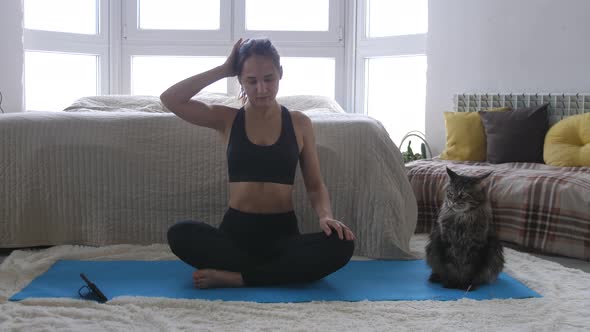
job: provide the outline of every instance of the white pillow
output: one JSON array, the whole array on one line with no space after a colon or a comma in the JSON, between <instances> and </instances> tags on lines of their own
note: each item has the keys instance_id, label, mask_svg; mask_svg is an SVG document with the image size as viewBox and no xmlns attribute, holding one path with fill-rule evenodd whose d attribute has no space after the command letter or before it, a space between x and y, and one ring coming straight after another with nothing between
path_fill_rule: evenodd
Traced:
<instances>
[{"instance_id":1,"label":"white pillow","mask_svg":"<svg viewBox=\"0 0 590 332\"><path fill-rule=\"evenodd\" d=\"M171 112L163 106L158 96L130 95L105 95L103 96L90 96L81 98L77 100L71 105L67 107L64 111L69 112L98 112L102 111L121 112L145 112L166 113ZM293 111L314 112L319 112L344 113L342 107L334 100L327 97L311 95L280 96L276 100L282 105ZM220 93L201 92L192 98L208 104L224 105L230 107L238 108L242 107L241 101L236 97Z\"/></svg>"},{"instance_id":2,"label":"white pillow","mask_svg":"<svg viewBox=\"0 0 590 332\"><path fill-rule=\"evenodd\" d=\"M328 97L313 95L295 95L291 96L285 96L277 97L277 101L282 105L288 108L289 110L306 111L314 109L326 109L330 112L338 113L342 113L346 112L343 109L335 100Z\"/></svg>"},{"instance_id":3,"label":"white pillow","mask_svg":"<svg viewBox=\"0 0 590 332\"><path fill-rule=\"evenodd\" d=\"M158 97L154 96L126 95L107 95L103 96L90 96L81 98L77 100L65 109L66 112L98 112L102 111L123 112L153 112L164 113L169 111L164 109Z\"/></svg>"},{"instance_id":4,"label":"white pillow","mask_svg":"<svg viewBox=\"0 0 590 332\"><path fill-rule=\"evenodd\" d=\"M169 113L170 111L162 105L158 96L134 95L105 95L103 96L90 96L81 98L77 100L71 105L67 107L64 111L69 112L98 112L102 111L121 112L144 112ZM202 92L192 98L210 104L224 105L237 108L241 107L241 102L236 98L226 94L216 93Z\"/></svg>"}]
</instances>

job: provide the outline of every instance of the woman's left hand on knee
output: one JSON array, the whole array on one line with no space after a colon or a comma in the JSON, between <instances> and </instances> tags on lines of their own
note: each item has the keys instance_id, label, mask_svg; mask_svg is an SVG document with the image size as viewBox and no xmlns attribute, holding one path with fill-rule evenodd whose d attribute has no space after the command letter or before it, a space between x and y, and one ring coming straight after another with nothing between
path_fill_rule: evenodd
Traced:
<instances>
[{"instance_id":1,"label":"woman's left hand on knee","mask_svg":"<svg viewBox=\"0 0 590 332\"><path fill-rule=\"evenodd\" d=\"M339 239L354 240L355 237L352 231L343 223L335 219L326 217L327 218L321 218L319 222L322 229L326 235L330 236L332 232L332 229L336 231L338 235Z\"/></svg>"}]
</instances>

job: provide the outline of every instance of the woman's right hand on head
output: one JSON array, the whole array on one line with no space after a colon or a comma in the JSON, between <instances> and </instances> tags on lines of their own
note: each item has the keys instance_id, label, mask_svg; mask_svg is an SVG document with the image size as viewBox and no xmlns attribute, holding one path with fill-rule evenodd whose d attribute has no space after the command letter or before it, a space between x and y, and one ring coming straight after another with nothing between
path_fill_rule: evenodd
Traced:
<instances>
[{"instance_id":1,"label":"woman's right hand on head","mask_svg":"<svg viewBox=\"0 0 590 332\"><path fill-rule=\"evenodd\" d=\"M224 69L225 74L226 72L226 77L232 77L238 75L236 71L235 65L237 60L239 48L246 41L242 39L244 38L240 38L234 45L230 54L222 66Z\"/></svg>"}]
</instances>

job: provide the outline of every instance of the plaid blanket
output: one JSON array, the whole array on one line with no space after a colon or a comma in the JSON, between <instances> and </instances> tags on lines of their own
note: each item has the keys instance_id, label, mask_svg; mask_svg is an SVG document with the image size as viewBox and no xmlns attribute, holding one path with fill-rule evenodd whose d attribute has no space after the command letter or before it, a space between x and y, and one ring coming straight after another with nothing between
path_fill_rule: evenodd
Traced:
<instances>
[{"instance_id":1,"label":"plaid blanket","mask_svg":"<svg viewBox=\"0 0 590 332\"><path fill-rule=\"evenodd\" d=\"M486 181L493 214L493 219L501 239L530 251L567 256L586 260L590 260L590 167L555 167L542 164L520 163L493 164L478 162L460 162L435 159L421 160L406 164L409 179L416 196L418 207L418 216L417 233L428 232L436 221L439 209L443 201L444 192L447 181L445 165L462 175L477 175L492 171L494 172Z\"/></svg>"}]
</instances>

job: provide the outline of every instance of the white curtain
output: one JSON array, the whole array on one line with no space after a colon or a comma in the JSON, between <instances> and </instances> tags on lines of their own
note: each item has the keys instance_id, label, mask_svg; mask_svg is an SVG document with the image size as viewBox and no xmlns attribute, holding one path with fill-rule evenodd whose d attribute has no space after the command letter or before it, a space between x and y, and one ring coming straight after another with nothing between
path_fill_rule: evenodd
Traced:
<instances>
[{"instance_id":1,"label":"white curtain","mask_svg":"<svg viewBox=\"0 0 590 332\"><path fill-rule=\"evenodd\" d=\"M0 91L2 94L2 101L0 105L5 112L19 112L24 111L23 67L24 56L23 33L23 7L22 0L0 0Z\"/></svg>"}]
</instances>

